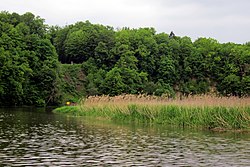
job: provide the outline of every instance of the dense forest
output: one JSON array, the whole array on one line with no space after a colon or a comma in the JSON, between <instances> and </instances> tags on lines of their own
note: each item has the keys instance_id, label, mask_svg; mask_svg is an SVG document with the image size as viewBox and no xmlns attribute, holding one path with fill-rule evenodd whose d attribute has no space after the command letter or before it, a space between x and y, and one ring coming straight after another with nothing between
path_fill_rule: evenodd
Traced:
<instances>
[{"instance_id":1,"label":"dense forest","mask_svg":"<svg viewBox=\"0 0 250 167\"><path fill-rule=\"evenodd\" d=\"M227 43L220 44L217 40L209 38L199 38L193 42L189 37L181 37L164 33L157 33L154 28L147 28L131 29L127 27L119 29L98 24L93 24L88 21L80 22L62 27L46 25L43 19L31 13L20 14L5 12L0 12L0 105L35 105L39 106L59 104L66 100L76 99L82 96L107 94L111 96L123 94L147 94L174 98L177 93L185 96L199 94L213 94L225 96L249 96L250 92L250 43L243 44Z\"/></svg>"}]
</instances>

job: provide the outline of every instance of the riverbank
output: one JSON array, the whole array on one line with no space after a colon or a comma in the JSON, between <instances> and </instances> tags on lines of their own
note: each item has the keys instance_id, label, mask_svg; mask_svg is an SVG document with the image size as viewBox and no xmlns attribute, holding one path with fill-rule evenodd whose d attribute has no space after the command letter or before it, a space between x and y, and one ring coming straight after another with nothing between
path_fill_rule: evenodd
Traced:
<instances>
[{"instance_id":1,"label":"riverbank","mask_svg":"<svg viewBox=\"0 0 250 167\"><path fill-rule=\"evenodd\" d=\"M76 116L94 117L98 119L108 119L116 121L131 122L158 124L164 124L174 126L183 127L202 128L219 131L224 130L243 130L250 131L250 112L249 99L244 99L236 98L232 99L228 98L227 99L221 98L201 97L189 98L181 100L155 99L140 98L133 96L129 99L128 96L124 98L120 97L95 97L89 98L75 106L66 106L58 108L53 111L60 113L64 113Z\"/></svg>"}]
</instances>

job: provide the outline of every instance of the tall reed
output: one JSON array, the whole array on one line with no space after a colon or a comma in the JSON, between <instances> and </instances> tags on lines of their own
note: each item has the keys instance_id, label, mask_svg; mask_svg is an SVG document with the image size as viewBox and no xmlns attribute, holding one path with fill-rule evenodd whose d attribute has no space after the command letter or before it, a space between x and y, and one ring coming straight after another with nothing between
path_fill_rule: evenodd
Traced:
<instances>
[{"instance_id":1,"label":"tall reed","mask_svg":"<svg viewBox=\"0 0 250 167\"><path fill-rule=\"evenodd\" d=\"M99 96L90 96L80 103L84 102L87 106L106 105L114 105L121 106L119 105L138 104L159 105L163 104L164 105L168 105L189 106L210 106L214 107L214 106L235 107L241 107L250 106L250 97L242 98L237 97L233 96L229 97L221 97L205 95L201 96L193 96L185 97L179 98L181 97L176 97L175 99L166 97L152 96L147 95L143 94L136 95L124 94L125 95L114 96L116 97L111 97L107 95Z\"/></svg>"},{"instance_id":2,"label":"tall reed","mask_svg":"<svg viewBox=\"0 0 250 167\"><path fill-rule=\"evenodd\" d=\"M242 99L233 97L234 98L220 98L203 96L205 97L194 97L181 100L176 100L153 97L154 96L145 96L139 97L131 95L125 95L123 96L114 97L102 96L89 98L84 101L80 102L78 106L72 106L59 108L55 111L67 113L78 116L95 117L114 120L117 121L163 124L184 127L196 127L212 129L245 129L250 130L250 107L249 98Z\"/></svg>"}]
</instances>

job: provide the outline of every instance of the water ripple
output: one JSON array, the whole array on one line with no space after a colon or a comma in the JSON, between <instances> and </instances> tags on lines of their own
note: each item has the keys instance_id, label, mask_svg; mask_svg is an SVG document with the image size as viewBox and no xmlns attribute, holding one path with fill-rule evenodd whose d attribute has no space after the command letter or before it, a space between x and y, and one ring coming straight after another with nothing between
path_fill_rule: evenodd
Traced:
<instances>
[{"instance_id":1,"label":"water ripple","mask_svg":"<svg viewBox=\"0 0 250 167\"><path fill-rule=\"evenodd\" d=\"M164 127L159 129L155 128L136 126L121 125L101 122L97 122L57 115L43 113L15 112L8 113L4 112L0 112L0 143L0 165L7 166L105 166L248 166L250 163L250 153L249 134L242 137L231 134L227 135L193 131L186 131L175 129L171 129Z\"/></svg>"}]
</instances>

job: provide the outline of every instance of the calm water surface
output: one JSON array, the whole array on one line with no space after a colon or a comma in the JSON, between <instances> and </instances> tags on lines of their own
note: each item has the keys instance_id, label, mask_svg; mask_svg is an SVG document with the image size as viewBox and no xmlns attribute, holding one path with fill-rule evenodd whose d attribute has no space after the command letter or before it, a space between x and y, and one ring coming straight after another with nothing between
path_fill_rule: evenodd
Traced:
<instances>
[{"instance_id":1,"label":"calm water surface","mask_svg":"<svg viewBox=\"0 0 250 167\"><path fill-rule=\"evenodd\" d=\"M250 134L218 133L190 130L175 129L160 126L154 127L139 125L124 125L115 123L71 117L44 111L33 111L27 108L23 109L0 109L0 166L103 166L250 166Z\"/></svg>"}]
</instances>

